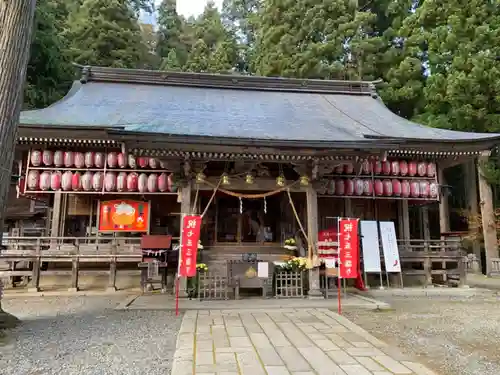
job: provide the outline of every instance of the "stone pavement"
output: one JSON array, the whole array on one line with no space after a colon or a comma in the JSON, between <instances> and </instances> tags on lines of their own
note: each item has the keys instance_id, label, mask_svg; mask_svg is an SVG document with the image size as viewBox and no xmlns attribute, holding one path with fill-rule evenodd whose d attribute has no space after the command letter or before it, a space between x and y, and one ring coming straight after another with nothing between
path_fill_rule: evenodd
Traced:
<instances>
[{"instance_id":1,"label":"stone pavement","mask_svg":"<svg viewBox=\"0 0 500 375\"><path fill-rule=\"evenodd\" d=\"M396 350L388 346L345 318L325 308L296 309L292 308L263 310L192 310L185 313L177 340L176 350L171 375L360 375L392 375L396 374L437 375L421 364L411 361Z\"/></svg>"}]
</instances>

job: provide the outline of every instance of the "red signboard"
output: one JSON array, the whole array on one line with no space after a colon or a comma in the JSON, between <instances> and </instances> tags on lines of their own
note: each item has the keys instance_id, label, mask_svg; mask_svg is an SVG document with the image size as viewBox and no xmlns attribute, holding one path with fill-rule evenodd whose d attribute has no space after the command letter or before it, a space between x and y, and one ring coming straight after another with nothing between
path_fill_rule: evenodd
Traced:
<instances>
[{"instance_id":1,"label":"red signboard","mask_svg":"<svg viewBox=\"0 0 500 375\"><path fill-rule=\"evenodd\" d=\"M340 266L340 278L358 278L359 269L358 265L359 259L359 236L358 227L359 219L341 219L339 222L339 231L340 229L339 240Z\"/></svg>"},{"instance_id":2,"label":"red signboard","mask_svg":"<svg viewBox=\"0 0 500 375\"><path fill-rule=\"evenodd\" d=\"M338 239L337 228L331 228L318 232L318 256L321 258L336 258L338 253Z\"/></svg>"},{"instance_id":3,"label":"red signboard","mask_svg":"<svg viewBox=\"0 0 500 375\"><path fill-rule=\"evenodd\" d=\"M198 245L200 236L201 222L201 216L188 215L183 218L182 226L181 245L179 262L179 277L191 277L196 276L196 265Z\"/></svg>"},{"instance_id":4,"label":"red signboard","mask_svg":"<svg viewBox=\"0 0 500 375\"><path fill-rule=\"evenodd\" d=\"M100 201L99 216L98 230L102 232L149 232L150 208L150 203L148 202L128 200L127 198L122 200L104 201Z\"/></svg>"}]
</instances>

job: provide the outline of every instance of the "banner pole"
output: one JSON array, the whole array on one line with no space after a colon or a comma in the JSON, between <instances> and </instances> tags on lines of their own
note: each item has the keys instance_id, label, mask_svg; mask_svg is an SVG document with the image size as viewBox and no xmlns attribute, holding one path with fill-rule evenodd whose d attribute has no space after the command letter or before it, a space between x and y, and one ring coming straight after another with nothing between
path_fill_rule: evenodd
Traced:
<instances>
[{"instance_id":1,"label":"banner pole","mask_svg":"<svg viewBox=\"0 0 500 375\"><path fill-rule=\"evenodd\" d=\"M185 214L182 214L181 217L180 235L179 240L178 261L177 273L176 282L176 286L175 307L175 313L177 317L179 314L179 304L180 282L180 267L182 259L182 242L183 238L184 220Z\"/></svg>"}]
</instances>

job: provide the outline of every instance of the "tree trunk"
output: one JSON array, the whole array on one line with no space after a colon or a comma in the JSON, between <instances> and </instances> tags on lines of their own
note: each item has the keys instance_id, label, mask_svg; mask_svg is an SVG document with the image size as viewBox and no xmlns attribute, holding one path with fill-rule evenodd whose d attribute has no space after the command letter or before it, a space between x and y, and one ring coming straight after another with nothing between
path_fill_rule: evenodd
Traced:
<instances>
[{"instance_id":1,"label":"tree trunk","mask_svg":"<svg viewBox=\"0 0 500 375\"><path fill-rule=\"evenodd\" d=\"M36 0L0 0L0 244L4 225L7 197L9 191L14 150L17 138L17 133L27 67L29 56ZM2 310L0 294L0 328L7 325L13 319Z\"/></svg>"}]
</instances>

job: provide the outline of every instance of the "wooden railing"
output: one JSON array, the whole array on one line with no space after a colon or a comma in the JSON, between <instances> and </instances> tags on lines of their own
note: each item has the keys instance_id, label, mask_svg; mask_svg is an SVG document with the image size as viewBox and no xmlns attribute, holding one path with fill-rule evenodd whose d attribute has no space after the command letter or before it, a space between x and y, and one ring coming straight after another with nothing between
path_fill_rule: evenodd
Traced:
<instances>
[{"instance_id":1,"label":"wooden railing","mask_svg":"<svg viewBox=\"0 0 500 375\"><path fill-rule=\"evenodd\" d=\"M113 238L97 237L8 237L2 240L2 249L0 253L0 261L7 262L11 265L9 271L0 271L0 278L10 278L18 276L31 278L31 289L38 291L40 283L41 274L53 276L71 276L71 290L78 290L78 279L81 274L104 275L109 275L108 288L116 289L117 263L139 263L142 259L142 254L140 246L140 238L134 237L119 237ZM46 262L71 263L71 270L41 270L41 265ZM80 264L101 263L109 264L109 270L80 270ZM27 262L28 266L21 270L16 270L16 265ZM133 270L132 273L139 274L140 270Z\"/></svg>"}]
</instances>

